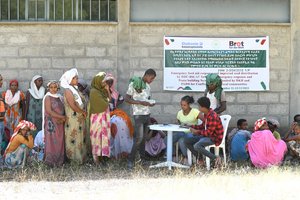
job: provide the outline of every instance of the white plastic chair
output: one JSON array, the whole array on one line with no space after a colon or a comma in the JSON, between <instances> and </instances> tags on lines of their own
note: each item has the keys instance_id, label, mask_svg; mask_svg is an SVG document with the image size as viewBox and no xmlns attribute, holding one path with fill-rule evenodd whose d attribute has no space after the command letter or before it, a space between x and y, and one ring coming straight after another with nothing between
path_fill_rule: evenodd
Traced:
<instances>
[{"instance_id":1,"label":"white plastic chair","mask_svg":"<svg viewBox=\"0 0 300 200\"><path fill-rule=\"evenodd\" d=\"M222 148L223 152L224 160L224 164L226 168L226 152L225 143L228 128L230 120L231 120L231 116L229 115L221 115L220 117L222 122L223 128L224 129L223 138L221 144L219 146L211 145L206 147L206 150L209 151L210 151L211 148L214 148L215 155L218 156L219 156L219 149ZM206 164L207 170L210 170L210 158L208 157L206 157Z\"/></svg>"},{"instance_id":2,"label":"white plastic chair","mask_svg":"<svg viewBox=\"0 0 300 200\"><path fill-rule=\"evenodd\" d=\"M187 150L187 156L188 162L188 166L191 166L192 164L192 159L193 159L191 151L188 149ZM175 148L176 148L175 152L176 150L176 162L180 161L179 160L179 154L178 156L179 148L179 144L177 141Z\"/></svg>"}]
</instances>

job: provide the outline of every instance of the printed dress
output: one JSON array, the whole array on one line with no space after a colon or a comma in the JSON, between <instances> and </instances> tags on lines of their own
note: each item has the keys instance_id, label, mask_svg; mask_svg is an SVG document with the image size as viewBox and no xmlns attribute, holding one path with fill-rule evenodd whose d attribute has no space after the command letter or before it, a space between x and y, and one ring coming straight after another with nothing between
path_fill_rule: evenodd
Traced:
<instances>
[{"instance_id":1,"label":"printed dress","mask_svg":"<svg viewBox=\"0 0 300 200\"><path fill-rule=\"evenodd\" d=\"M110 137L111 133L110 126L110 114L108 110L108 108L105 112L99 113L91 114L90 121L91 119L90 130L90 135L92 150L92 154L95 156L103 156L110 157Z\"/></svg>"},{"instance_id":2,"label":"printed dress","mask_svg":"<svg viewBox=\"0 0 300 200\"><path fill-rule=\"evenodd\" d=\"M8 128L10 132L10 136L12 136L13 132L19 123L22 119L22 114L21 101L23 101L25 100L25 96L23 92L20 92L20 98L19 102L11 106L7 105L7 107L4 120L4 126ZM2 92L4 93L2 95L5 100L5 98L6 92Z\"/></svg>"},{"instance_id":3,"label":"printed dress","mask_svg":"<svg viewBox=\"0 0 300 200\"><path fill-rule=\"evenodd\" d=\"M66 99L66 97L64 97L64 101L65 111L67 118L68 118L65 124L65 142L66 154L67 158L79 164L83 164L86 159L86 137L85 139L86 132L85 123L85 119L82 115L82 114L75 112L73 110L68 103ZM81 93L79 93L81 98L83 102L85 102L85 98L83 97ZM84 104L84 103L83 103L82 108L83 110Z\"/></svg>"},{"instance_id":4,"label":"printed dress","mask_svg":"<svg viewBox=\"0 0 300 200\"><path fill-rule=\"evenodd\" d=\"M45 122L44 126L45 126L44 130L45 136L45 163L51 166L59 166L63 165L65 156L64 149L65 145L64 138L64 124L62 123L58 123L56 119L51 117L47 112L45 108ZM60 99L55 97L47 96L46 99L49 98L51 103L51 109L55 112L61 115L64 115L64 106Z\"/></svg>"},{"instance_id":5,"label":"printed dress","mask_svg":"<svg viewBox=\"0 0 300 200\"><path fill-rule=\"evenodd\" d=\"M38 131L42 130L42 107L43 99L35 99L31 94L30 97L28 109L27 114L27 120L35 124L37 129L36 130L34 136Z\"/></svg>"}]
</instances>

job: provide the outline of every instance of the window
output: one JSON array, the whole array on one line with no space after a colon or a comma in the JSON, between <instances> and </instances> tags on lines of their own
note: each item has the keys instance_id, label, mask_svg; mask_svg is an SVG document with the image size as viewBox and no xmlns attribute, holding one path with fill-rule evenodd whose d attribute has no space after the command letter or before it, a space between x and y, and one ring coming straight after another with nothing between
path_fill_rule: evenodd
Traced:
<instances>
[{"instance_id":1,"label":"window","mask_svg":"<svg viewBox=\"0 0 300 200\"><path fill-rule=\"evenodd\" d=\"M0 20L3 21L117 21L117 0L0 0Z\"/></svg>"},{"instance_id":2,"label":"window","mask_svg":"<svg viewBox=\"0 0 300 200\"><path fill-rule=\"evenodd\" d=\"M234 22L269 23L290 23L290 0L131 0L131 21L134 22Z\"/></svg>"}]
</instances>

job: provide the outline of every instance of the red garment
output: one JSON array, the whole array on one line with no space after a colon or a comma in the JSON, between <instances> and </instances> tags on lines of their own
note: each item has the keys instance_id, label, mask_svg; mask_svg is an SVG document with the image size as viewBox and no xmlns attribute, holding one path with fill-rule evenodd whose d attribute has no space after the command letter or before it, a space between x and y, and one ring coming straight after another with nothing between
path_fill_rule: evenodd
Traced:
<instances>
[{"instance_id":1,"label":"red garment","mask_svg":"<svg viewBox=\"0 0 300 200\"><path fill-rule=\"evenodd\" d=\"M197 130L201 130L200 135L207 137L208 137L214 142L216 146L219 146L221 144L223 137L224 130L223 127L221 120L217 113L211 109L210 109L208 113L204 115L204 120L202 124L200 125L194 125L191 127Z\"/></svg>"}]
</instances>

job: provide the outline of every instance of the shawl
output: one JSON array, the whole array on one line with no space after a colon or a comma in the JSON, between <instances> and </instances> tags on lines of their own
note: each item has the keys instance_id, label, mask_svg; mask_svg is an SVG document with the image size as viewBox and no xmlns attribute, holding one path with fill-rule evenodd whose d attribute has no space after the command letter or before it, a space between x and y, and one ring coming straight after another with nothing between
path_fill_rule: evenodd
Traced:
<instances>
[{"instance_id":1,"label":"shawl","mask_svg":"<svg viewBox=\"0 0 300 200\"><path fill-rule=\"evenodd\" d=\"M108 107L109 103L109 97L108 93L103 84L104 80L105 82L106 73L104 72L99 72L93 79L91 83L90 98L90 114L101 113L105 111Z\"/></svg>"},{"instance_id":2,"label":"shawl","mask_svg":"<svg viewBox=\"0 0 300 200\"><path fill-rule=\"evenodd\" d=\"M33 77L30 84L30 88L28 90L32 96L36 99L43 99L43 98L45 94L45 89L42 85L38 90L36 84L35 85L35 80L36 80L40 78L42 78L42 76L38 75L37 75Z\"/></svg>"},{"instance_id":3,"label":"shawl","mask_svg":"<svg viewBox=\"0 0 300 200\"><path fill-rule=\"evenodd\" d=\"M66 89L70 89L74 96L75 101L80 105L78 106L82 106L83 104L82 100L78 92L77 88L79 87L70 85L70 84L72 80L75 76L78 76L78 72L76 68L72 68L64 73L60 79L60 83L61 87L65 88Z\"/></svg>"}]
</instances>

